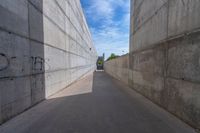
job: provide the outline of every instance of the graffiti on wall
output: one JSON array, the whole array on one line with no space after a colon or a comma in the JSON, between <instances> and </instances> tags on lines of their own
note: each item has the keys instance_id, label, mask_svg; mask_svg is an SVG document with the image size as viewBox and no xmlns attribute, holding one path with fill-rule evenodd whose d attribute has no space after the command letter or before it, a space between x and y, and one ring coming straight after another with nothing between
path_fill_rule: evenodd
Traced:
<instances>
[{"instance_id":1,"label":"graffiti on wall","mask_svg":"<svg viewBox=\"0 0 200 133\"><path fill-rule=\"evenodd\" d=\"M8 57L4 54L2 53L0 53L0 71L2 71L8 68L9 64L10 64L9 61Z\"/></svg>"},{"instance_id":2,"label":"graffiti on wall","mask_svg":"<svg viewBox=\"0 0 200 133\"><path fill-rule=\"evenodd\" d=\"M3 71L8 69L14 60L16 61L17 57L9 57L5 54L4 53L0 53L0 71ZM45 60L41 57L37 56L38 57L28 57L29 59L27 60L31 62L28 63L32 63L32 70L35 71L43 71L44 69L44 64ZM24 58L28 58L26 57L24 56Z\"/></svg>"},{"instance_id":3,"label":"graffiti on wall","mask_svg":"<svg viewBox=\"0 0 200 133\"><path fill-rule=\"evenodd\" d=\"M32 61L32 70L40 71L44 70L44 62L45 62L43 58L39 57L31 57Z\"/></svg>"}]
</instances>

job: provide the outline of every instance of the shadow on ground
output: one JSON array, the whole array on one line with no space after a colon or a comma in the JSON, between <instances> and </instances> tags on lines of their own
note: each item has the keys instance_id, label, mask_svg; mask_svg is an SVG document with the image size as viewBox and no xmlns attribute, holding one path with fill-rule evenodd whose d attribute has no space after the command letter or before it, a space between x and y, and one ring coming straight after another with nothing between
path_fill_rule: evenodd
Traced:
<instances>
[{"instance_id":1,"label":"shadow on ground","mask_svg":"<svg viewBox=\"0 0 200 133\"><path fill-rule=\"evenodd\" d=\"M166 112L147 100L143 97L130 89L118 81L112 78L103 72L96 72L88 76L62 91L51 97L45 101L11 120L0 127L1 133L9 133L13 132L18 133L47 133L51 132L56 133L134 133L182 133L194 133L193 129L176 118Z\"/></svg>"}]
</instances>

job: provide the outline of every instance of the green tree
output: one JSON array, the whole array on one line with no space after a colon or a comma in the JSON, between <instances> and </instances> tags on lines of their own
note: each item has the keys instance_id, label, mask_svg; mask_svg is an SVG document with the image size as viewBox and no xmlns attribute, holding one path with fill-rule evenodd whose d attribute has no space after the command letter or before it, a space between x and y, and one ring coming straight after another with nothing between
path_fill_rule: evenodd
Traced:
<instances>
[{"instance_id":1,"label":"green tree","mask_svg":"<svg viewBox=\"0 0 200 133\"><path fill-rule=\"evenodd\" d=\"M101 60L99 60L98 63L98 65L103 65L103 61Z\"/></svg>"},{"instance_id":2,"label":"green tree","mask_svg":"<svg viewBox=\"0 0 200 133\"><path fill-rule=\"evenodd\" d=\"M111 53L110 57L106 60L108 61L114 59L120 56L113 54L115 53Z\"/></svg>"}]
</instances>

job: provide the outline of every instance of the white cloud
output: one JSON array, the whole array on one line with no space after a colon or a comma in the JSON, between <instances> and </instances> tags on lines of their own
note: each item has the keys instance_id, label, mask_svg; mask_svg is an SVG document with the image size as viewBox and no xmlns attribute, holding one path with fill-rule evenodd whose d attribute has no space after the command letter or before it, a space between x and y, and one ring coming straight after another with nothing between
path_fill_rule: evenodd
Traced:
<instances>
[{"instance_id":1,"label":"white cloud","mask_svg":"<svg viewBox=\"0 0 200 133\"><path fill-rule=\"evenodd\" d=\"M114 27L108 27L110 28L106 28L103 30L92 30L92 31L94 42L96 46L97 50L100 55L105 52L107 57L112 53L114 53L120 55L127 53L128 53L129 41L129 34L127 33L121 32L118 28Z\"/></svg>"},{"instance_id":2,"label":"white cloud","mask_svg":"<svg viewBox=\"0 0 200 133\"><path fill-rule=\"evenodd\" d=\"M87 18L98 24L101 21L101 25L97 28L98 27L90 27L95 45L99 54L100 55L105 52L107 58L111 53L115 53L120 55L123 54L127 53L129 48L129 24L130 18L129 20L130 14L130 0L88 0L90 4L90 5L86 10L86 12ZM119 12L123 12L123 17L119 20L114 19L114 15L115 17L118 13ZM119 6L122 11L118 11L116 10Z\"/></svg>"},{"instance_id":3,"label":"white cloud","mask_svg":"<svg viewBox=\"0 0 200 133\"><path fill-rule=\"evenodd\" d=\"M98 21L102 19L107 19L107 20L111 19L114 13L114 11L111 4L108 0L90 0L91 4L91 6L87 9L86 14L91 17L89 18L92 19L94 21Z\"/></svg>"}]
</instances>

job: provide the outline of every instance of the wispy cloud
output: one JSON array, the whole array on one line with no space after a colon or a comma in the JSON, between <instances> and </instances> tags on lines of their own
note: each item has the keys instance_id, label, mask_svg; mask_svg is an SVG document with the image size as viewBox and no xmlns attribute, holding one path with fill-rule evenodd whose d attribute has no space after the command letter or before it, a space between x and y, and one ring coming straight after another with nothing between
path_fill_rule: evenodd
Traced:
<instances>
[{"instance_id":1,"label":"wispy cloud","mask_svg":"<svg viewBox=\"0 0 200 133\"><path fill-rule=\"evenodd\" d=\"M129 42L129 29L130 5L130 0L82 0L83 5L85 9L86 14L90 27L95 45L99 54L105 53L107 57L112 53L115 53L119 55L123 54L128 52Z\"/></svg>"}]
</instances>

